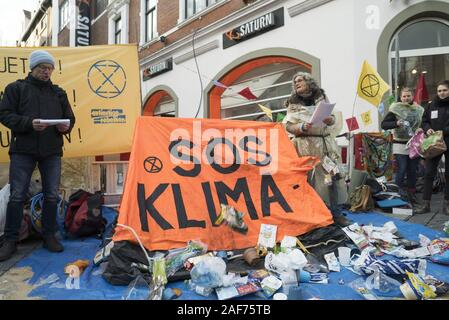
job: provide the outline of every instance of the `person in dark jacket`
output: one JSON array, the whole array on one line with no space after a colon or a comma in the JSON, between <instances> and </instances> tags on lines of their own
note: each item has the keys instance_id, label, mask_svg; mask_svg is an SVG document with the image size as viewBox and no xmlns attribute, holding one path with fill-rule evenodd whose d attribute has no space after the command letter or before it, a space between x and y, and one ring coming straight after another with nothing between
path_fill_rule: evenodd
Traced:
<instances>
[{"instance_id":1,"label":"person in dark jacket","mask_svg":"<svg viewBox=\"0 0 449 320\"><path fill-rule=\"evenodd\" d=\"M426 107L424 112L421 126L425 133L429 135L439 130L443 131L445 143L449 146L449 80L444 80L437 85L437 95L431 103ZM415 211L419 214L430 212L430 204L433 188L433 182L436 175L438 166L441 159L442 155L437 156L437 157L425 160L425 172L423 198L423 203L422 207ZM445 159L445 190L443 208L443 212L449 215L449 149L444 153Z\"/></svg>"},{"instance_id":2,"label":"person in dark jacket","mask_svg":"<svg viewBox=\"0 0 449 320\"><path fill-rule=\"evenodd\" d=\"M416 192L417 170L420 158L410 159L408 149L406 149L406 144L409 140L420 127L422 117L424 110L421 106L413 102L413 94L411 89L404 87L401 91L400 102L392 104L381 124L382 130L393 130L393 151L398 169L395 178L395 184L407 192L409 198L414 206L416 203ZM407 175L407 187L405 184L405 178Z\"/></svg>"},{"instance_id":3,"label":"person in dark jacket","mask_svg":"<svg viewBox=\"0 0 449 320\"><path fill-rule=\"evenodd\" d=\"M6 219L4 234L5 240L0 250L0 262L9 259L17 249L16 245L23 216L24 201L28 190L32 174L37 164L41 177L44 199L42 213L42 234L45 248L52 252L60 252L64 249L61 243L55 238L58 193L61 171L61 162L63 142L63 134L69 133L74 126L75 118L65 91L52 83L50 79L54 68L54 58L47 52L43 50L35 50L30 54L29 61L31 71L25 79L16 81L10 84L5 88L3 98L0 104L0 122L11 130L12 135L9 152L10 157L9 180L11 192L7 208ZM50 125L43 123L42 119L69 119L70 123L60 123L56 125Z\"/></svg>"}]
</instances>

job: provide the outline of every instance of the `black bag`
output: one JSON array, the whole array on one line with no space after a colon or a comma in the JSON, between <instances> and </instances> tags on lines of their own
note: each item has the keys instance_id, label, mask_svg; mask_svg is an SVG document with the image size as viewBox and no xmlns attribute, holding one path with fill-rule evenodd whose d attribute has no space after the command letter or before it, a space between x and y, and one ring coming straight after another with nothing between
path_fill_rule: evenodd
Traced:
<instances>
[{"instance_id":1,"label":"black bag","mask_svg":"<svg viewBox=\"0 0 449 320\"><path fill-rule=\"evenodd\" d=\"M69 197L65 220L65 228L69 235L77 237L82 237L94 235L100 235L104 232L107 220L102 217L102 207L104 200L102 193L99 191L93 194L81 189L80 189Z\"/></svg>"}]
</instances>

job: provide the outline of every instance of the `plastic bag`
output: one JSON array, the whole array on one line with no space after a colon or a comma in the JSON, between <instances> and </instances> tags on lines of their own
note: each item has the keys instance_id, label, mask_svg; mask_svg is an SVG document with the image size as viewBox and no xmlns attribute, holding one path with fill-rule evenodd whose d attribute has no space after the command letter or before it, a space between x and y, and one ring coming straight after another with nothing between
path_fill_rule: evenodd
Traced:
<instances>
[{"instance_id":1,"label":"plastic bag","mask_svg":"<svg viewBox=\"0 0 449 320\"><path fill-rule=\"evenodd\" d=\"M127 291L124 297L122 298L125 300L148 300L151 291L150 287L146 281L144 280L142 276L139 276L129 284Z\"/></svg>"},{"instance_id":2,"label":"plastic bag","mask_svg":"<svg viewBox=\"0 0 449 320\"><path fill-rule=\"evenodd\" d=\"M191 279L194 284L207 288L214 288L222 286L223 282L223 278L226 273L226 263L221 258L217 257L211 257L200 262L192 268L191 275Z\"/></svg>"},{"instance_id":3,"label":"plastic bag","mask_svg":"<svg viewBox=\"0 0 449 320\"><path fill-rule=\"evenodd\" d=\"M169 251L169 252L165 259L166 263L166 273L167 277L174 275L177 271L183 268L185 263L188 259L192 257L201 255L207 253L207 245L198 240L193 241L189 241L187 247L177 249Z\"/></svg>"},{"instance_id":4,"label":"plastic bag","mask_svg":"<svg viewBox=\"0 0 449 320\"><path fill-rule=\"evenodd\" d=\"M433 158L440 155L446 151L447 147L444 140L442 131L436 131L434 134L430 135L426 138L423 141L421 146L422 150L422 154L424 158L428 159Z\"/></svg>"},{"instance_id":5,"label":"plastic bag","mask_svg":"<svg viewBox=\"0 0 449 320\"><path fill-rule=\"evenodd\" d=\"M0 236L2 236L3 235L5 226L6 218L7 205L9 201L10 191L10 185L8 182L0 191Z\"/></svg>"},{"instance_id":6,"label":"plastic bag","mask_svg":"<svg viewBox=\"0 0 449 320\"><path fill-rule=\"evenodd\" d=\"M378 292L378 295L393 294L393 296L397 296L400 292L399 288L402 284L400 282L384 274L377 267L373 274L366 279L366 285L367 289L372 290L376 293Z\"/></svg>"},{"instance_id":7,"label":"plastic bag","mask_svg":"<svg viewBox=\"0 0 449 320\"><path fill-rule=\"evenodd\" d=\"M423 131L419 131L407 142L406 147L409 151L409 155L410 159L414 159L422 156L421 153L422 153L421 146L424 139L424 133Z\"/></svg>"}]
</instances>

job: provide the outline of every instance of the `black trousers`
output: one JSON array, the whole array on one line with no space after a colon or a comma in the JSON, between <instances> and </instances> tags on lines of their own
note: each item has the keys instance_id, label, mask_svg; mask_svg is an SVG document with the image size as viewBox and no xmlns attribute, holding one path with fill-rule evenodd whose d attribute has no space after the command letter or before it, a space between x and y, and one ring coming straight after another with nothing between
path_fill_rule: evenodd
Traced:
<instances>
[{"instance_id":1,"label":"black trousers","mask_svg":"<svg viewBox=\"0 0 449 320\"><path fill-rule=\"evenodd\" d=\"M431 200L432 193L433 189L433 182L436 175L438 166L443 154L434 158L425 160L425 172L424 183L423 200ZM445 182L444 199L449 201L449 183L448 185L449 179L449 150L444 152L445 160Z\"/></svg>"}]
</instances>

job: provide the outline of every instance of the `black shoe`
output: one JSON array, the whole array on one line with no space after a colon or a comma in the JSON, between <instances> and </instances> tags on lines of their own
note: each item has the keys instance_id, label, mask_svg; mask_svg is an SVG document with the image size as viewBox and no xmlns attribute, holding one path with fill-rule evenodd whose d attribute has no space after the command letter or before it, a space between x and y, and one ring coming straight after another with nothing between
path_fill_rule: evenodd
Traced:
<instances>
[{"instance_id":1,"label":"black shoe","mask_svg":"<svg viewBox=\"0 0 449 320\"><path fill-rule=\"evenodd\" d=\"M422 205L413 210L413 213L416 214L423 214L431 212L430 205L430 200L423 200L423 201Z\"/></svg>"},{"instance_id":2,"label":"black shoe","mask_svg":"<svg viewBox=\"0 0 449 320\"><path fill-rule=\"evenodd\" d=\"M339 226L341 227L345 227L350 225L353 223L343 215L336 215L338 216L333 216L334 223Z\"/></svg>"},{"instance_id":3,"label":"black shoe","mask_svg":"<svg viewBox=\"0 0 449 320\"><path fill-rule=\"evenodd\" d=\"M4 261L7 260L12 257L12 256L17 250L17 246L15 241L11 241L5 240L3 244L0 248L0 261Z\"/></svg>"},{"instance_id":4,"label":"black shoe","mask_svg":"<svg viewBox=\"0 0 449 320\"><path fill-rule=\"evenodd\" d=\"M44 237L44 241L43 246L45 248L51 252L60 252L64 251L64 247L62 245L56 238L53 234L52 236Z\"/></svg>"}]
</instances>

